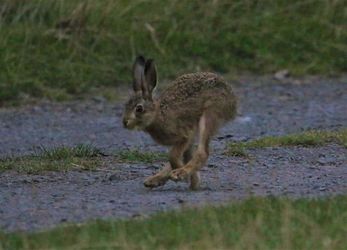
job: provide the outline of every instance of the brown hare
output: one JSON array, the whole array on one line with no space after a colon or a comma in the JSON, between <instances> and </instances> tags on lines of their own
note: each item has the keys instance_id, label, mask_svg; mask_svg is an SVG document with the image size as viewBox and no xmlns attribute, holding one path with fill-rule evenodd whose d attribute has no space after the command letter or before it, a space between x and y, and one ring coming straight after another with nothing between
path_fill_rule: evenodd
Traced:
<instances>
[{"instance_id":1,"label":"brown hare","mask_svg":"<svg viewBox=\"0 0 347 250\"><path fill-rule=\"evenodd\" d=\"M142 130L149 134L157 143L171 147L169 154L169 161L161 171L145 180L144 185L151 188L163 185L169 180L178 181L190 178L190 188L194 190L198 188L200 183L199 169L206 163L209 153L209 142L219 127L236 116L236 98L230 86L218 75L206 72L187 74L180 76L165 89L158 98L153 98L153 91L157 84L157 74L155 65L152 59L147 60L142 56L138 56L133 66L133 93L125 105L123 124L125 128ZM198 140L198 145L195 151L193 146L196 136Z\"/></svg>"}]
</instances>

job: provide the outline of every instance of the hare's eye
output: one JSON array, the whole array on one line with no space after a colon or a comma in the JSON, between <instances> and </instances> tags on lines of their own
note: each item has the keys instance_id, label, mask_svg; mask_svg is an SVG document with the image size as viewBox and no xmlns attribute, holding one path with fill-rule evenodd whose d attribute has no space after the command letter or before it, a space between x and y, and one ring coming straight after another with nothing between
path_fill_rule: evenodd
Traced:
<instances>
[{"instance_id":1,"label":"hare's eye","mask_svg":"<svg viewBox=\"0 0 347 250\"><path fill-rule=\"evenodd\" d=\"M142 113L144 110L143 105L140 104L136 106L135 111L138 113Z\"/></svg>"}]
</instances>

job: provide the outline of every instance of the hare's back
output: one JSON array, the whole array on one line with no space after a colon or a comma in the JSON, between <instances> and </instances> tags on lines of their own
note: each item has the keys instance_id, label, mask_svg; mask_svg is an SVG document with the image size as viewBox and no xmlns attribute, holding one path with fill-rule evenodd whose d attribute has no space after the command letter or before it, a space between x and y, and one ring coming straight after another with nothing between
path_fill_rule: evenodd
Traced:
<instances>
[{"instance_id":1,"label":"hare's back","mask_svg":"<svg viewBox=\"0 0 347 250\"><path fill-rule=\"evenodd\" d=\"M224 120L228 120L234 117L236 113L236 99L231 87L225 82L223 78L213 73L204 72L200 73L187 74L178 78L166 89L165 89L160 98L160 106L161 112L164 116L168 116L172 118L197 121L206 108L215 110Z\"/></svg>"},{"instance_id":2,"label":"hare's back","mask_svg":"<svg viewBox=\"0 0 347 250\"><path fill-rule=\"evenodd\" d=\"M232 90L224 80L223 78L213 73L205 72L200 72L198 73L186 74L179 77L166 88L162 94L160 99L162 104L169 105L173 105L176 103L183 103L192 99L201 98L206 95L215 95L217 98L221 93L228 94L232 94Z\"/></svg>"}]
</instances>

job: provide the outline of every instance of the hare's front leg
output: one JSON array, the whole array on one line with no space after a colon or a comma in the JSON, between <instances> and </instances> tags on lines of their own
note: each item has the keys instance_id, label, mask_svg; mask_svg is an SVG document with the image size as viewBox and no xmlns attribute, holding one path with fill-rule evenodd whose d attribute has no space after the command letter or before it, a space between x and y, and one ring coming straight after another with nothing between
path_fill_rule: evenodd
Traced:
<instances>
[{"instance_id":1,"label":"hare's front leg","mask_svg":"<svg viewBox=\"0 0 347 250\"><path fill-rule=\"evenodd\" d=\"M215 132L218 126L218 117L215 117L215 112L205 112L200 119L199 124L199 142L198 147L193 156L191 160L182 168L177 169L172 171L169 178L175 181L179 181L185 179L189 176L191 179L191 184L190 189L196 189L199 187L200 179L198 172L202 166L206 163L209 155L209 143L212 136Z\"/></svg>"},{"instance_id":2,"label":"hare's front leg","mask_svg":"<svg viewBox=\"0 0 347 250\"><path fill-rule=\"evenodd\" d=\"M161 170L156 174L147 178L143 184L147 187L152 188L164 185L169 180L171 171L175 169L183 167L182 159L183 153L187 150L188 144L189 146L188 141L183 143L173 146L169 153L169 163L166 163L163 169Z\"/></svg>"}]
</instances>

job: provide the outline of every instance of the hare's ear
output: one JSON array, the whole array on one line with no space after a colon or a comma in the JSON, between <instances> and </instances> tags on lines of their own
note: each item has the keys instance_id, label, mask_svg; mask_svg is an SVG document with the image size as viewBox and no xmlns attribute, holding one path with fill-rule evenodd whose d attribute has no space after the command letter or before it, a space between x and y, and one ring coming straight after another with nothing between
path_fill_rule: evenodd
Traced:
<instances>
[{"instance_id":1,"label":"hare's ear","mask_svg":"<svg viewBox=\"0 0 347 250\"><path fill-rule=\"evenodd\" d=\"M157 84L157 73L155 65L153 59L146 60L144 72L145 78L144 84L146 92L145 95L152 96L152 93Z\"/></svg>"},{"instance_id":2,"label":"hare's ear","mask_svg":"<svg viewBox=\"0 0 347 250\"><path fill-rule=\"evenodd\" d=\"M135 61L133 67L133 89L135 93L136 93L142 90L144 82L144 76L145 58L142 56L138 56Z\"/></svg>"}]
</instances>

